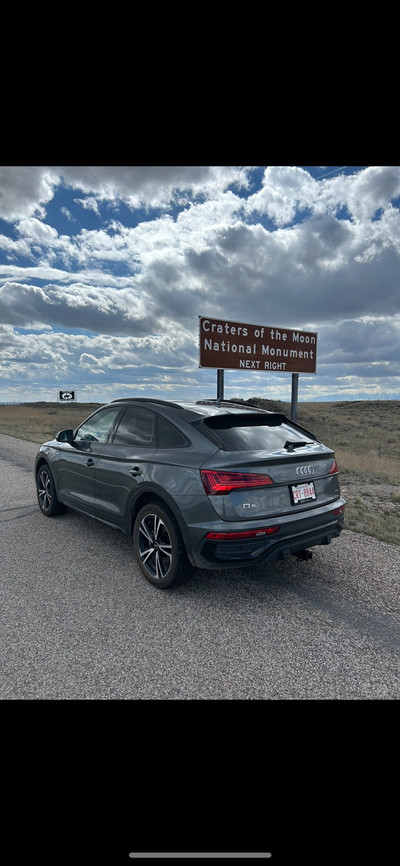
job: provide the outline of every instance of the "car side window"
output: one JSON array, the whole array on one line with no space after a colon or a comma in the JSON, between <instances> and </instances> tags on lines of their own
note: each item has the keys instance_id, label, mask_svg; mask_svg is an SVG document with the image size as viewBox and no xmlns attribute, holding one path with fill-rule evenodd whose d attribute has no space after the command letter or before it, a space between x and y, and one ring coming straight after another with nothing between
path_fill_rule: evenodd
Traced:
<instances>
[{"instance_id":1,"label":"car side window","mask_svg":"<svg viewBox=\"0 0 400 866\"><path fill-rule=\"evenodd\" d=\"M113 440L113 444L118 445L132 445L136 447L140 446L155 447L155 416L153 412L141 407L128 407L122 417L117 429Z\"/></svg>"},{"instance_id":2,"label":"car side window","mask_svg":"<svg viewBox=\"0 0 400 866\"><path fill-rule=\"evenodd\" d=\"M96 441L102 443L107 442L110 430L120 410L120 407L115 407L117 408L101 410L94 415L79 427L74 438L75 442L84 441Z\"/></svg>"},{"instance_id":3,"label":"car side window","mask_svg":"<svg viewBox=\"0 0 400 866\"><path fill-rule=\"evenodd\" d=\"M187 447L190 443L181 431L166 419L160 416L158 418L158 446L160 449L179 448Z\"/></svg>"}]
</instances>

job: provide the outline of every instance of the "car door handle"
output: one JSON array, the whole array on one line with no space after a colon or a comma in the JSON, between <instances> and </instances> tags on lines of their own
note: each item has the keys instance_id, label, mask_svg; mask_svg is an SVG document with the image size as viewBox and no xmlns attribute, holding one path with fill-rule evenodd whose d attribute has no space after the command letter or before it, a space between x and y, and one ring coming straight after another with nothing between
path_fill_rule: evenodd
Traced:
<instances>
[{"instance_id":1,"label":"car door handle","mask_svg":"<svg viewBox=\"0 0 400 866\"><path fill-rule=\"evenodd\" d=\"M138 466L134 466L129 472L130 473L133 478L142 474L142 470Z\"/></svg>"},{"instance_id":2,"label":"car door handle","mask_svg":"<svg viewBox=\"0 0 400 866\"><path fill-rule=\"evenodd\" d=\"M88 458L85 465L88 467L93 467L95 465L95 461L91 458Z\"/></svg>"}]
</instances>

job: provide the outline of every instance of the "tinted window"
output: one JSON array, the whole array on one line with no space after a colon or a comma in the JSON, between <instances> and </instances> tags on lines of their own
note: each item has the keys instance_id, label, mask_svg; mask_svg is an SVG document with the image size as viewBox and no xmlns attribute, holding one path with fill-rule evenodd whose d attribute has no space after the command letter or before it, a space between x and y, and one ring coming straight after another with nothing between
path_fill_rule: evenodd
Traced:
<instances>
[{"instance_id":1,"label":"tinted window","mask_svg":"<svg viewBox=\"0 0 400 866\"><path fill-rule=\"evenodd\" d=\"M154 425L155 417L153 412L141 407L127 407L125 412L117 429L113 442L118 445L151 446L155 446Z\"/></svg>"},{"instance_id":2,"label":"tinted window","mask_svg":"<svg viewBox=\"0 0 400 866\"><path fill-rule=\"evenodd\" d=\"M261 416L247 419L243 419L237 416L225 416L207 419L206 425L215 431L224 448L231 451L262 450L274 451L282 449L287 441L295 442L316 441L305 431L299 430L283 420L281 415L269 416L267 421Z\"/></svg>"},{"instance_id":3,"label":"tinted window","mask_svg":"<svg viewBox=\"0 0 400 866\"><path fill-rule=\"evenodd\" d=\"M158 444L159 448L180 448L185 447L190 444L186 438L174 425L164 418L158 415Z\"/></svg>"},{"instance_id":4,"label":"tinted window","mask_svg":"<svg viewBox=\"0 0 400 866\"><path fill-rule=\"evenodd\" d=\"M112 425L120 410L119 406L118 408L100 410L91 418L80 426L75 436L75 441L97 441L102 443L106 442Z\"/></svg>"}]
</instances>

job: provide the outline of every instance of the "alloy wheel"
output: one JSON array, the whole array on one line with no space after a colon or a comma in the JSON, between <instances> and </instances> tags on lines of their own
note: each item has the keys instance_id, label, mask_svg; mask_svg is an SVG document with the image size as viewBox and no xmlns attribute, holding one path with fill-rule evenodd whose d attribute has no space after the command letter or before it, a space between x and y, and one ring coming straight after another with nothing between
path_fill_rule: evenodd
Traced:
<instances>
[{"instance_id":1,"label":"alloy wheel","mask_svg":"<svg viewBox=\"0 0 400 866\"><path fill-rule=\"evenodd\" d=\"M44 469L40 471L38 478L38 485L37 489L38 493L39 504L43 512L46 512L50 510L52 503L52 484L51 479L47 471Z\"/></svg>"},{"instance_id":2,"label":"alloy wheel","mask_svg":"<svg viewBox=\"0 0 400 866\"><path fill-rule=\"evenodd\" d=\"M165 579L170 569L172 560L172 545L170 536L167 528L163 520L156 514L151 513L144 516L140 523L138 535L138 548L141 561L146 571L148 571L154 579L161 580Z\"/></svg>"}]
</instances>

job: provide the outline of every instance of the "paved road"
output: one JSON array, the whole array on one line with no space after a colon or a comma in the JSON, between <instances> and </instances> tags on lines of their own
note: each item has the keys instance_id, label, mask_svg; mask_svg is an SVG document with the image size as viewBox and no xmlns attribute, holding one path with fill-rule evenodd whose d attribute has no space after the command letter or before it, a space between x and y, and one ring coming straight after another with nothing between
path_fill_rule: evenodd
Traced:
<instances>
[{"instance_id":1,"label":"paved road","mask_svg":"<svg viewBox=\"0 0 400 866\"><path fill-rule=\"evenodd\" d=\"M314 548L312 562L300 562L292 556L288 561L229 572L198 571L189 584L166 593L148 586L135 564L131 542L121 534L70 511L55 519L46 519L37 507L32 467L37 445L0 434L1 677L0 699L5 700L250 700L399 699L399 606L400 549L345 530L329 547Z\"/></svg>"}]
</instances>

